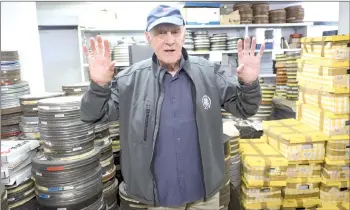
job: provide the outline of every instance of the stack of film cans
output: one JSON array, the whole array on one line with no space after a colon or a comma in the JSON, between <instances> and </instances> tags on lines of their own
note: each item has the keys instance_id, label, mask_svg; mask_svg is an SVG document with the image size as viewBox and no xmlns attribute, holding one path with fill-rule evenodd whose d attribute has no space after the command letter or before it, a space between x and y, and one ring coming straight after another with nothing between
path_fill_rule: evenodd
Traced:
<instances>
[{"instance_id":1,"label":"stack of film cans","mask_svg":"<svg viewBox=\"0 0 350 210\"><path fill-rule=\"evenodd\" d=\"M287 14L285 10L283 9L276 9L274 10L270 10L269 13L269 23L276 23L274 24L282 23L286 23L287 16L286 16Z\"/></svg>"},{"instance_id":2,"label":"stack of film cans","mask_svg":"<svg viewBox=\"0 0 350 210\"><path fill-rule=\"evenodd\" d=\"M194 33L194 50L197 51L209 51L210 49L210 41L209 36L207 31L197 31L195 32Z\"/></svg>"},{"instance_id":3,"label":"stack of film cans","mask_svg":"<svg viewBox=\"0 0 350 210\"><path fill-rule=\"evenodd\" d=\"M220 189L219 194L219 203L220 209L224 210L228 210L228 208L230 201L230 156L231 150L230 146L230 142L227 138L225 139L224 140L224 146L225 164L225 182L224 186Z\"/></svg>"},{"instance_id":4,"label":"stack of film cans","mask_svg":"<svg viewBox=\"0 0 350 210\"><path fill-rule=\"evenodd\" d=\"M100 159L100 164L102 168L103 190L104 200L109 210L116 210L118 207L118 200L117 198L119 181L116 178L116 166L114 163L114 158L112 145L112 141L109 137L109 123L98 123L94 125L95 139L95 148L99 148L101 156Z\"/></svg>"},{"instance_id":5,"label":"stack of film cans","mask_svg":"<svg viewBox=\"0 0 350 210\"><path fill-rule=\"evenodd\" d=\"M194 43L192 31L186 31L186 35L185 40L184 48L189 51L194 51Z\"/></svg>"},{"instance_id":6,"label":"stack of film cans","mask_svg":"<svg viewBox=\"0 0 350 210\"><path fill-rule=\"evenodd\" d=\"M109 127L110 137L109 137L112 142L112 148L114 159L114 163L116 166L116 177L120 184L123 180L123 178L121 173L120 158L120 143L119 126L119 122L117 121L112 121L114 122L110 122Z\"/></svg>"},{"instance_id":7,"label":"stack of film cans","mask_svg":"<svg viewBox=\"0 0 350 210\"><path fill-rule=\"evenodd\" d=\"M24 209L29 210L36 210L37 204L35 197L35 193L34 182L31 178L31 166L32 158L36 153L39 146L39 141L35 140L1 140L1 184L4 184L6 189L6 194L8 209L11 210L20 210Z\"/></svg>"},{"instance_id":8,"label":"stack of film cans","mask_svg":"<svg viewBox=\"0 0 350 210\"><path fill-rule=\"evenodd\" d=\"M100 149L94 146L95 133L94 132L94 125L82 122L80 116L81 96L64 96L38 100L38 110L40 135L43 140L43 152L36 155L32 160L32 174L35 181L35 187L36 195L39 205L38 209L53 210L61 209L70 210L76 209L87 210L103 210L108 208L103 197L103 185L102 178L103 170L100 163L101 154Z\"/></svg>"},{"instance_id":9,"label":"stack of film cans","mask_svg":"<svg viewBox=\"0 0 350 210\"><path fill-rule=\"evenodd\" d=\"M26 82L21 80L20 67L19 56L17 51L2 51L1 54L1 139L18 139L18 137L21 133L20 129L19 124L21 120L22 110L19 101L19 97L26 94L30 94L29 84Z\"/></svg>"},{"instance_id":10,"label":"stack of film cans","mask_svg":"<svg viewBox=\"0 0 350 210\"><path fill-rule=\"evenodd\" d=\"M213 51L223 51L227 50L227 34L225 33L221 33L223 34L213 34L210 38L210 50Z\"/></svg>"},{"instance_id":11,"label":"stack of film cans","mask_svg":"<svg viewBox=\"0 0 350 210\"><path fill-rule=\"evenodd\" d=\"M238 194L240 194L241 178L241 172L240 174L241 166L241 158L239 149L239 145L240 133L235 126L233 121L228 121L230 122L224 122L223 126L223 130L225 138L228 139L229 144L230 148L230 162L229 169L231 188Z\"/></svg>"},{"instance_id":12,"label":"stack of film cans","mask_svg":"<svg viewBox=\"0 0 350 210\"><path fill-rule=\"evenodd\" d=\"M23 112L23 116L22 114L19 126L20 125L21 134L18 139L25 140L39 140L40 142L39 120L38 115L38 105L37 105L39 100L42 99L54 97L64 96L64 93L60 92L51 92L53 93L45 92L47 93L35 94L31 94L20 96L19 101L20 99L20 104Z\"/></svg>"},{"instance_id":13,"label":"stack of film cans","mask_svg":"<svg viewBox=\"0 0 350 210\"><path fill-rule=\"evenodd\" d=\"M65 94L67 96L79 96L84 94L87 90L90 83L88 82L81 82L83 83L78 83L74 84L64 85L62 86L62 90Z\"/></svg>"},{"instance_id":14,"label":"stack of film cans","mask_svg":"<svg viewBox=\"0 0 350 210\"><path fill-rule=\"evenodd\" d=\"M269 4L263 3L257 3L259 4L254 4L252 5L253 13L253 23L258 24L268 24L269 22Z\"/></svg>"},{"instance_id":15,"label":"stack of film cans","mask_svg":"<svg viewBox=\"0 0 350 210\"><path fill-rule=\"evenodd\" d=\"M233 7L233 11L239 10L240 18L240 23L243 24L249 24L253 23L253 10L250 3L238 3L240 4L235 4Z\"/></svg>"},{"instance_id":16,"label":"stack of film cans","mask_svg":"<svg viewBox=\"0 0 350 210\"><path fill-rule=\"evenodd\" d=\"M1 203L1 210L8 210L8 203L7 192L4 185L1 182L0 185L0 193L1 199L0 197Z\"/></svg>"}]
</instances>

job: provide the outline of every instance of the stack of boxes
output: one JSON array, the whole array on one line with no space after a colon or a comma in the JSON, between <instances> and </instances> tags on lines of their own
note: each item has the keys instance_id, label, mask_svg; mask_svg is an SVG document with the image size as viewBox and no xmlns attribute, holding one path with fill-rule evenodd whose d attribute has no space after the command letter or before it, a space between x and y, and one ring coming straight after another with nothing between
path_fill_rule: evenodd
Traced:
<instances>
[{"instance_id":1,"label":"stack of boxes","mask_svg":"<svg viewBox=\"0 0 350 210\"><path fill-rule=\"evenodd\" d=\"M288 163L286 185L282 191L283 201L282 208L314 208L321 204L320 200L321 168L325 155L325 143L328 139L328 136L322 133L317 131L309 126L300 122L295 119L284 119L286 120L268 121L263 123L264 132L267 137L270 146L277 150L287 159Z\"/></svg>"},{"instance_id":2,"label":"stack of boxes","mask_svg":"<svg viewBox=\"0 0 350 210\"><path fill-rule=\"evenodd\" d=\"M297 119L302 122L324 133L329 139L325 147L326 154L325 161L322 167L322 182L320 186L320 197L323 209L345 209L349 209L349 198L350 150L350 122L349 118L350 110L349 106L350 88L350 74L349 76L350 60L350 35L339 35L315 38L302 38L302 57L298 62L299 67L298 72L298 78L301 89L299 95L299 99L297 111Z\"/></svg>"},{"instance_id":3,"label":"stack of boxes","mask_svg":"<svg viewBox=\"0 0 350 210\"><path fill-rule=\"evenodd\" d=\"M287 56L284 54L277 54L276 57L276 62L275 66L276 70L276 92L275 94L276 96L285 98L286 97L287 89L287 71L286 67L287 63Z\"/></svg>"},{"instance_id":4,"label":"stack of boxes","mask_svg":"<svg viewBox=\"0 0 350 210\"><path fill-rule=\"evenodd\" d=\"M280 209L282 202L282 189L286 184L288 163L286 159L273 148L262 140L253 140L249 139L245 140L240 140L240 148L242 160L242 168L243 172L242 176L241 193L241 198L242 206L246 209Z\"/></svg>"}]
</instances>

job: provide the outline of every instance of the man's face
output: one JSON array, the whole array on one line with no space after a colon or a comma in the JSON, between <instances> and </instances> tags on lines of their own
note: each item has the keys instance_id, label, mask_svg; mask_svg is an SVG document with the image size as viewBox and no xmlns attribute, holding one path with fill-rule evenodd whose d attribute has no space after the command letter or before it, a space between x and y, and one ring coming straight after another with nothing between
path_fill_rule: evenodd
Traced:
<instances>
[{"instance_id":1,"label":"man's face","mask_svg":"<svg viewBox=\"0 0 350 210\"><path fill-rule=\"evenodd\" d=\"M160 24L152 29L150 33L146 32L146 37L149 43L160 61L161 62L167 65L171 65L176 64L180 60L182 53L182 48L184 43L185 37L185 31L183 26L179 26L171 24Z\"/></svg>"}]
</instances>

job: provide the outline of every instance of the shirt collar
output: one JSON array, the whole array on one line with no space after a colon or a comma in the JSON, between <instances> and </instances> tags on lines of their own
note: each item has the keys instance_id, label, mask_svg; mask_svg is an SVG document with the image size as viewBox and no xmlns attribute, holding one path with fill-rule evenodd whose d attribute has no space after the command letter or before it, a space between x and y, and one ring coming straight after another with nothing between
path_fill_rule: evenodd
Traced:
<instances>
[{"instance_id":1,"label":"shirt collar","mask_svg":"<svg viewBox=\"0 0 350 210\"><path fill-rule=\"evenodd\" d=\"M189 57L186 49L184 48L182 48L182 55L180 61L180 67L179 65L180 70L184 69L185 71L189 71L190 69L189 61ZM154 72L155 76L159 75L160 71L164 69L166 69L165 68L161 66L157 57L155 53L154 53L152 57L152 71Z\"/></svg>"}]
</instances>

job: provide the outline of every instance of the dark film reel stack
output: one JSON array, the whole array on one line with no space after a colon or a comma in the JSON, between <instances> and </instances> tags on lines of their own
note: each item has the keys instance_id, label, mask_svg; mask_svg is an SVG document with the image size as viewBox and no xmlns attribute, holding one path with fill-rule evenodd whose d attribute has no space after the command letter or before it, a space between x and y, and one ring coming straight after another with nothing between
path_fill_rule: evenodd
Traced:
<instances>
[{"instance_id":1,"label":"dark film reel stack","mask_svg":"<svg viewBox=\"0 0 350 210\"><path fill-rule=\"evenodd\" d=\"M122 173L121 174L120 157L120 142L119 127L119 123L118 121L114 121L109 124L110 139L112 140L112 148L114 159L114 163L116 166L116 177L120 184L123 180Z\"/></svg>"},{"instance_id":2,"label":"dark film reel stack","mask_svg":"<svg viewBox=\"0 0 350 210\"><path fill-rule=\"evenodd\" d=\"M84 82L82 83L78 83L74 84L64 85L62 87L62 91L65 92L66 96L78 96L82 95L86 92L88 88L90 83L88 82Z\"/></svg>"},{"instance_id":3,"label":"dark film reel stack","mask_svg":"<svg viewBox=\"0 0 350 210\"><path fill-rule=\"evenodd\" d=\"M264 3L260 3L258 4L254 4L252 5L253 13L253 23L258 24L268 24L269 22L269 4Z\"/></svg>"},{"instance_id":4,"label":"dark film reel stack","mask_svg":"<svg viewBox=\"0 0 350 210\"><path fill-rule=\"evenodd\" d=\"M17 186L15 187L7 187L7 191L8 209L11 210L36 210L37 205L37 201L35 198L35 187L34 189L35 184L33 180L32 179L28 179Z\"/></svg>"},{"instance_id":5,"label":"dark film reel stack","mask_svg":"<svg viewBox=\"0 0 350 210\"><path fill-rule=\"evenodd\" d=\"M233 6L233 11L239 10L240 18L240 23L243 24L249 24L253 23L253 10L250 3L238 3Z\"/></svg>"},{"instance_id":6,"label":"dark film reel stack","mask_svg":"<svg viewBox=\"0 0 350 210\"><path fill-rule=\"evenodd\" d=\"M94 125L85 123L80 120L80 110L81 96L64 96L39 100L38 105L39 126L41 138L43 139L43 153L39 153L33 158L32 169L32 174L35 180L35 184L36 195L39 205L39 210L63 209L68 210L74 209L95 210L108 209L103 198L103 187L102 178L103 170L100 163L100 149L94 147Z\"/></svg>"},{"instance_id":7,"label":"dark film reel stack","mask_svg":"<svg viewBox=\"0 0 350 210\"><path fill-rule=\"evenodd\" d=\"M95 147L100 150L100 164L102 168L103 190L104 200L109 210L118 210L118 202L117 198L119 181L116 178L116 167L114 163L114 158L112 146L112 141L109 137L109 123L99 123L95 125Z\"/></svg>"},{"instance_id":8,"label":"dark film reel stack","mask_svg":"<svg viewBox=\"0 0 350 210\"><path fill-rule=\"evenodd\" d=\"M26 82L21 80L20 67L19 56L17 51L2 51L1 54L1 93L1 139L17 139L21 132L19 125L21 120L22 110L19 101L19 97L26 94L30 94L29 84Z\"/></svg>"},{"instance_id":9,"label":"dark film reel stack","mask_svg":"<svg viewBox=\"0 0 350 210\"><path fill-rule=\"evenodd\" d=\"M220 210L228 210L228 208L230 201L230 152L231 150L230 145L230 141L226 140L224 143L225 164L225 183L224 187L220 190L219 195L219 202Z\"/></svg>"},{"instance_id":10,"label":"dark film reel stack","mask_svg":"<svg viewBox=\"0 0 350 210\"><path fill-rule=\"evenodd\" d=\"M23 114L21 117L19 127L20 125L21 134L18 139L25 140L40 140L39 122L38 113L38 102L39 100L47 98L63 96L65 94L61 92L51 92L53 93L45 92L47 93L36 94L32 94L24 95L19 97L21 108L23 112Z\"/></svg>"},{"instance_id":11,"label":"dark film reel stack","mask_svg":"<svg viewBox=\"0 0 350 210\"><path fill-rule=\"evenodd\" d=\"M7 192L4 185L1 182L0 185L0 197L1 195L0 199L1 203L0 202L1 208L1 210L8 210L8 203Z\"/></svg>"}]
</instances>

